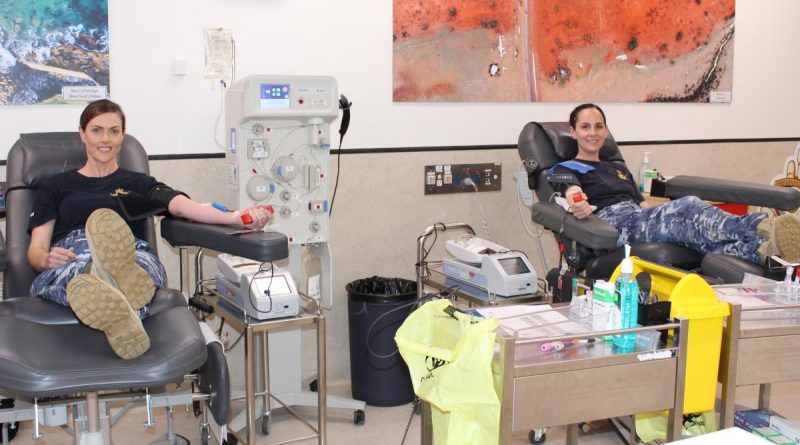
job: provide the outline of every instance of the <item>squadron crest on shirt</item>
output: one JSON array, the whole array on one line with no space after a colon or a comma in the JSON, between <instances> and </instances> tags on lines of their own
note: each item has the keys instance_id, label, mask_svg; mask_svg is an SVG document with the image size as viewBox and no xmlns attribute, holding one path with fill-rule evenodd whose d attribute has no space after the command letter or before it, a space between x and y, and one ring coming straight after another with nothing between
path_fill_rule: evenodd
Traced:
<instances>
[{"instance_id":1,"label":"squadron crest on shirt","mask_svg":"<svg viewBox=\"0 0 800 445\"><path fill-rule=\"evenodd\" d=\"M110 196L114 197L125 196L130 194L130 192L125 190L122 188L117 188L115 191L110 194Z\"/></svg>"},{"instance_id":2,"label":"squadron crest on shirt","mask_svg":"<svg viewBox=\"0 0 800 445\"><path fill-rule=\"evenodd\" d=\"M624 181L627 181L628 179L628 175L623 171L617 169L616 172L618 178Z\"/></svg>"}]
</instances>

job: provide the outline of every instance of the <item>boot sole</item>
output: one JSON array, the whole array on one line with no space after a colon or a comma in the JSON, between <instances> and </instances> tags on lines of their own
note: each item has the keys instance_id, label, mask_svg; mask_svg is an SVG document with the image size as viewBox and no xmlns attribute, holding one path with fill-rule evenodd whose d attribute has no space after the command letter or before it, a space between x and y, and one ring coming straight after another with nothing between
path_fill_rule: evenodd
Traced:
<instances>
[{"instance_id":1,"label":"boot sole","mask_svg":"<svg viewBox=\"0 0 800 445\"><path fill-rule=\"evenodd\" d=\"M139 310L151 301L155 292L155 287L149 274L136 263L135 248L135 239L126 222L115 212L109 209L98 209L91 214L86 223L86 234L93 261L91 272L100 278L117 287L127 298L133 310Z\"/></svg>"},{"instance_id":2,"label":"boot sole","mask_svg":"<svg viewBox=\"0 0 800 445\"><path fill-rule=\"evenodd\" d=\"M67 298L70 306L80 321L92 328L104 332L113 351L120 357L124 359L130 359L140 356L149 349L150 340L138 316L131 307L124 295L107 283L92 275L83 274L75 277L67 284Z\"/></svg>"}]
</instances>

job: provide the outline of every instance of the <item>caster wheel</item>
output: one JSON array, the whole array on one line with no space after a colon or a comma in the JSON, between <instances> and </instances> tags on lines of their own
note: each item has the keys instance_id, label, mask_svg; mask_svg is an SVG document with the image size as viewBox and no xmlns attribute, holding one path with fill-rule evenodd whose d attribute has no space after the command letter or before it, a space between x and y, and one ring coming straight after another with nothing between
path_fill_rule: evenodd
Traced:
<instances>
[{"instance_id":1,"label":"caster wheel","mask_svg":"<svg viewBox=\"0 0 800 445\"><path fill-rule=\"evenodd\" d=\"M261 417L260 424L261 434L264 435L269 435L271 430L271 414L265 414Z\"/></svg>"},{"instance_id":2,"label":"caster wheel","mask_svg":"<svg viewBox=\"0 0 800 445\"><path fill-rule=\"evenodd\" d=\"M8 431L8 440L10 441L17 435L19 427L19 423L17 422L12 422L10 423L6 423L0 424L0 427L6 427L7 425ZM2 436L0 436L0 441L2 440Z\"/></svg>"},{"instance_id":3,"label":"caster wheel","mask_svg":"<svg viewBox=\"0 0 800 445\"><path fill-rule=\"evenodd\" d=\"M311 381L309 385L309 390L313 392L318 392L318 380L314 379L316 380Z\"/></svg>"},{"instance_id":4,"label":"caster wheel","mask_svg":"<svg viewBox=\"0 0 800 445\"><path fill-rule=\"evenodd\" d=\"M539 445L543 444L546 440L546 433L542 432L542 430L531 430L528 437L530 442L535 445Z\"/></svg>"},{"instance_id":5,"label":"caster wheel","mask_svg":"<svg viewBox=\"0 0 800 445\"><path fill-rule=\"evenodd\" d=\"M227 437L223 444L224 445L238 445L238 440L233 434L229 433L228 433Z\"/></svg>"},{"instance_id":6,"label":"caster wheel","mask_svg":"<svg viewBox=\"0 0 800 445\"><path fill-rule=\"evenodd\" d=\"M584 422L580 422L578 425L579 430L583 433L585 434L590 432L591 430L591 424L589 423Z\"/></svg>"},{"instance_id":7,"label":"caster wheel","mask_svg":"<svg viewBox=\"0 0 800 445\"><path fill-rule=\"evenodd\" d=\"M203 426L201 426L200 431L200 441L201 445L209 445L210 435L210 427L207 425Z\"/></svg>"},{"instance_id":8,"label":"caster wheel","mask_svg":"<svg viewBox=\"0 0 800 445\"><path fill-rule=\"evenodd\" d=\"M354 424L357 425L364 425L365 421L365 412L362 410L358 410L354 411Z\"/></svg>"}]
</instances>

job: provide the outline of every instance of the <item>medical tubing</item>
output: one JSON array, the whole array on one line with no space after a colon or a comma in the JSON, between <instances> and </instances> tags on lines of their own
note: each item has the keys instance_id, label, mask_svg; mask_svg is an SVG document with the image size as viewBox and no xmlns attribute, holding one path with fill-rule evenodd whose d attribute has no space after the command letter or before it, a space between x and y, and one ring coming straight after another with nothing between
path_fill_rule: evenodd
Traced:
<instances>
[{"instance_id":1,"label":"medical tubing","mask_svg":"<svg viewBox=\"0 0 800 445\"><path fill-rule=\"evenodd\" d=\"M421 402L420 398L415 396L412 405L412 411L406 426L400 445L404 445L413 420Z\"/></svg>"},{"instance_id":2,"label":"medical tubing","mask_svg":"<svg viewBox=\"0 0 800 445\"><path fill-rule=\"evenodd\" d=\"M318 300L308 295L303 292L298 290L298 294L302 297L312 302L313 302L316 307L315 314L320 315L322 310L320 303Z\"/></svg>"},{"instance_id":3,"label":"medical tubing","mask_svg":"<svg viewBox=\"0 0 800 445\"><path fill-rule=\"evenodd\" d=\"M419 300L414 301L397 307L386 312L375 319L370 325L368 329L365 337L366 341L366 347L369 354L376 358L380 359L384 359L389 358L395 355L400 351L396 348L392 353L385 355L381 355L374 352L370 346L370 341L371 333L376 324L382 319L392 313L396 311L404 309L419 303ZM366 303L363 304L366 306Z\"/></svg>"},{"instance_id":4,"label":"medical tubing","mask_svg":"<svg viewBox=\"0 0 800 445\"><path fill-rule=\"evenodd\" d=\"M225 92L224 81L220 80L221 89L220 98L220 103L219 112L216 120L215 121L213 139L218 148L224 151L228 148L224 144L220 144L218 140L218 130L220 121L224 111L225 98L224 97Z\"/></svg>"},{"instance_id":5,"label":"medical tubing","mask_svg":"<svg viewBox=\"0 0 800 445\"><path fill-rule=\"evenodd\" d=\"M539 249L539 255L542 267L545 272L549 270L545 256L543 252L544 248L543 247L542 238L543 231L539 229L536 229L534 234L528 226L523 212L522 197L519 187L517 187L517 195L518 197L517 206L521 222L527 234L536 239ZM517 171L522 173L523 170Z\"/></svg>"},{"instance_id":6,"label":"medical tubing","mask_svg":"<svg viewBox=\"0 0 800 445\"><path fill-rule=\"evenodd\" d=\"M384 317L396 311L412 306L420 306L425 303L432 300L444 298L451 299L452 293L445 297L444 292L452 290L457 291L458 287L456 286L451 286L435 294L434 294L416 300L412 302L392 309L376 318L370 325L365 336L366 342L366 347L369 353L374 357L380 359L390 358L399 352L397 348L391 353L387 355L381 355L374 352L370 346L370 334L375 325ZM357 313L363 313L366 309L366 304L365 302L361 312Z\"/></svg>"},{"instance_id":7,"label":"medical tubing","mask_svg":"<svg viewBox=\"0 0 800 445\"><path fill-rule=\"evenodd\" d=\"M248 298L253 310L259 313L266 314L272 312L273 302L269 291L272 282L274 278L274 266L271 261L266 261L261 263L257 272L253 274L248 285ZM265 311L259 310L256 303L253 299L252 284L258 274L268 271L271 273L269 283L266 287L267 291L266 295L269 300L270 305L268 310ZM261 268L269 262L271 268L267 270Z\"/></svg>"},{"instance_id":8,"label":"medical tubing","mask_svg":"<svg viewBox=\"0 0 800 445\"><path fill-rule=\"evenodd\" d=\"M482 205L482 201L480 195L478 195L478 198L477 198L482 219L481 220L481 227L484 233L487 240L491 240L491 236L485 213ZM479 194L479 189L478 188L476 183L469 176L462 181L463 185L472 186L475 192Z\"/></svg>"},{"instance_id":9,"label":"medical tubing","mask_svg":"<svg viewBox=\"0 0 800 445\"><path fill-rule=\"evenodd\" d=\"M329 209L328 214L329 218L331 217L334 203L338 188L340 174L341 168L341 159L342 141L341 138L337 152L337 168L335 181Z\"/></svg>"},{"instance_id":10,"label":"medical tubing","mask_svg":"<svg viewBox=\"0 0 800 445\"><path fill-rule=\"evenodd\" d=\"M343 113L339 130L340 139L337 154L337 168L335 182L330 205L328 214L329 218L332 214L333 206L338 188L341 166L341 155L343 140L347 132L350 123L352 102L351 102L342 94L340 94L339 103L339 108L343 110Z\"/></svg>"}]
</instances>

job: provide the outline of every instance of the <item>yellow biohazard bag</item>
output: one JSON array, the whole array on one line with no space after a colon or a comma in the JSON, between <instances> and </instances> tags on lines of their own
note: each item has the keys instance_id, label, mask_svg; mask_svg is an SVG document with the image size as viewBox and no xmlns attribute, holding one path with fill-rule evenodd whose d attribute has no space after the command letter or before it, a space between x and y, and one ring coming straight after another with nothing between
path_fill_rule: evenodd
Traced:
<instances>
[{"instance_id":1,"label":"yellow biohazard bag","mask_svg":"<svg viewBox=\"0 0 800 445\"><path fill-rule=\"evenodd\" d=\"M635 423L636 433L643 442L648 443L657 440L665 440L667 435L668 411L654 411L656 412L639 413L635 415ZM716 415L714 411L703 412L705 413L693 414L686 414L683 416L682 437L688 437L697 436L716 431Z\"/></svg>"},{"instance_id":2,"label":"yellow biohazard bag","mask_svg":"<svg viewBox=\"0 0 800 445\"><path fill-rule=\"evenodd\" d=\"M408 366L416 395L431 404L434 439L437 445L493 445L498 443L500 411L500 401L495 388L495 378L492 369L497 320L472 316L455 310L449 300L436 300L427 303L410 314L398 330L395 337L400 353Z\"/></svg>"}]
</instances>

